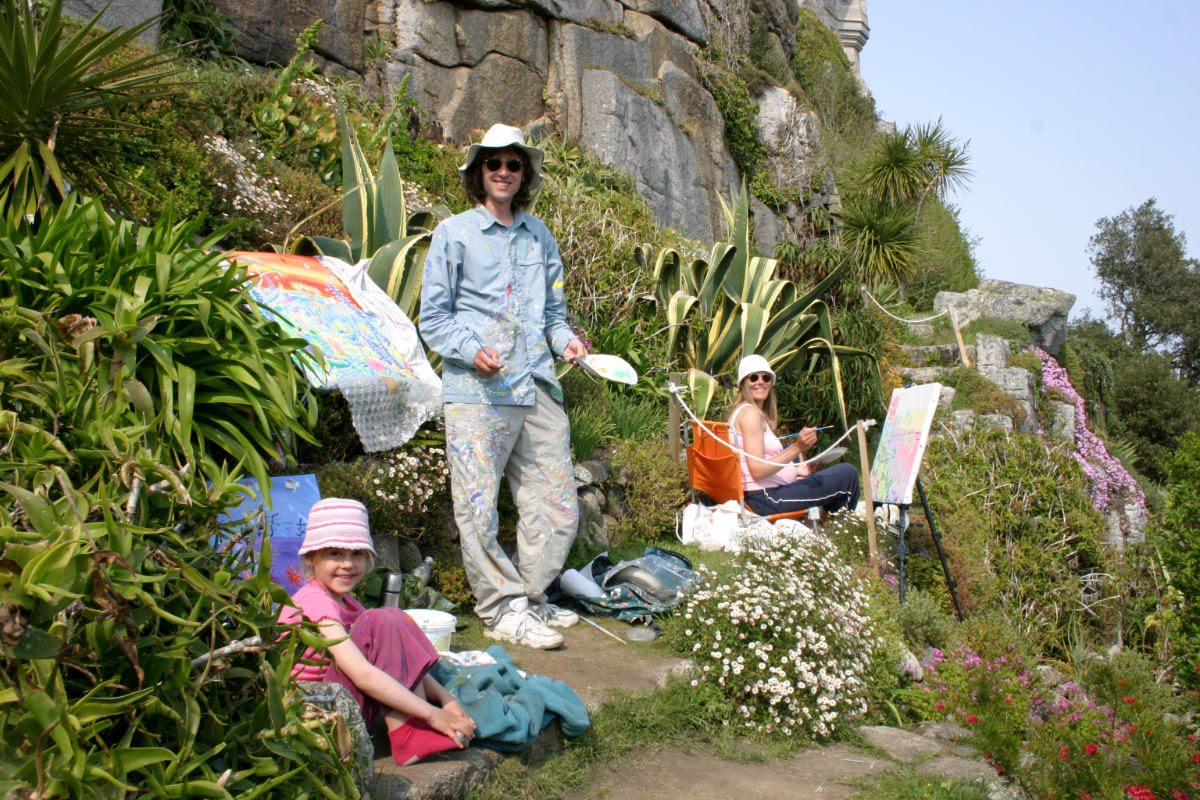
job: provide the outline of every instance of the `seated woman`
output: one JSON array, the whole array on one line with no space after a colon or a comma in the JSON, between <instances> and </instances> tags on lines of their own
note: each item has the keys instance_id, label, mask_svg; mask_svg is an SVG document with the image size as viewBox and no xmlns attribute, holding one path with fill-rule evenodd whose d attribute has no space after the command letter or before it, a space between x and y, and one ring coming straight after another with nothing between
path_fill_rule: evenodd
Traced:
<instances>
[{"instance_id":1,"label":"seated woman","mask_svg":"<svg viewBox=\"0 0 1200 800\"><path fill-rule=\"evenodd\" d=\"M371 568L375 552L369 529L367 510L359 501L327 497L314 504L310 510L304 539L298 551L312 578L292 596L296 606L282 608L281 623L296 623L302 616L317 624L321 635L339 642L326 649L308 649L292 672L298 680L341 682L356 699L368 724L383 711L394 760L403 767L434 753L464 746L475 734L475 723L455 698L428 673L439 656L416 622L400 609L388 607L367 610L350 593Z\"/></svg>"},{"instance_id":2,"label":"seated woman","mask_svg":"<svg viewBox=\"0 0 1200 800\"><path fill-rule=\"evenodd\" d=\"M746 505L754 512L764 516L801 510L817 506L832 512L844 508L855 508L859 497L858 470L850 464L840 463L818 471L813 464L792 464L817 441L817 429L805 427L786 448L772 430L778 425L778 405L774 387L775 374L766 359L760 355L749 355L741 360L738 370L738 395L728 421L732 444L744 453L739 454Z\"/></svg>"}]
</instances>

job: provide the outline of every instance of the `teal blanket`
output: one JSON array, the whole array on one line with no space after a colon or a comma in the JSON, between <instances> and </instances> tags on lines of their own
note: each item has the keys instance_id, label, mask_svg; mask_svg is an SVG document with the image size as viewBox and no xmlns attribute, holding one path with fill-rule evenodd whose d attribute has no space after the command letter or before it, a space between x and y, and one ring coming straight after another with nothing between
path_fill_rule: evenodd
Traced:
<instances>
[{"instance_id":1,"label":"teal blanket","mask_svg":"<svg viewBox=\"0 0 1200 800\"><path fill-rule=\"evenodd\" d=\"M485 651L497 660L497 664L460 667L441 660L430 670L433 677L455 696L476 724L476 735L470 744L502 751L518 751L531 744L543 728L556 717L560 719L563 732L570 736L578 736L590 727L590 718L580 697L564 682L542 676L532 675L522 676L501 646L493 645Z\"/></svg>"}]
</instances>

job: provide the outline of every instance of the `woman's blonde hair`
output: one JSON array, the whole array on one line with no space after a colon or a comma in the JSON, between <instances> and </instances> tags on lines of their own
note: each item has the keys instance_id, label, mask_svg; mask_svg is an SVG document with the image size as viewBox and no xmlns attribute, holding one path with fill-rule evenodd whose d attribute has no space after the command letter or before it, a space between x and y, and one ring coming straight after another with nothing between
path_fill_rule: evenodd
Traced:
<instances>
[{"instance_id":1,"label":"woman's blonde hair","mask_svg":"<svg viewBox=\"0 0 1200 800\"><path fill-rule=\"evenodd\" d=\"M761 410L762 414L772 431L777 432L779 417L777 396L775 390L774 382L772 382L768 395ZM758 408L750 389L748 377L739 384L734 404L734 409L743 403Z\"/></svg>"}]
</instances>

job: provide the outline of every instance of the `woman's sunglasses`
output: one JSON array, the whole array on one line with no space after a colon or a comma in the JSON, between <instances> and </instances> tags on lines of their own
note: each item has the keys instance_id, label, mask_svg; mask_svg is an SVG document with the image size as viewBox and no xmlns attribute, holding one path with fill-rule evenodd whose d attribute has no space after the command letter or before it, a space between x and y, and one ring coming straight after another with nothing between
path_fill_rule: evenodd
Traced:
<instances>
[{"instance_id":1,"label":"woman's sunglasses","mask_svg":"<svg viewBox=\"0 0 1200 800\"><path fill-rule=\"evenodd\" d=\"M490 171L494 172L499 171L502 164L505 165L510 173L517 173L521 172L523 165L522 161L518 158L511 158L504 160L498 157L492 157L484 160L484 166Z\"/></svg>"},{"instance_id":2,"label":"woman's sunglasses","mask_svg":"<svg viewBox=\"0 0 1200 800\"><path fill-rule=\"evenodd\" d=\"M767 383L769 384L773 382L773 376L769 373L752 373L745 378L752 383Z\"/></svg>"}]
</instances>

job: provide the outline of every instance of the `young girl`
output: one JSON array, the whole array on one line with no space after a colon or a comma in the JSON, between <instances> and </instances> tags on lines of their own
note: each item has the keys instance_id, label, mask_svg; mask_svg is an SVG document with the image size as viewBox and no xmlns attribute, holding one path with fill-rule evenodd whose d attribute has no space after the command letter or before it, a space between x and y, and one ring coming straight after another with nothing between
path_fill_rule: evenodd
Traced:
<instances>
[{"instance_id":1,"label":"young girl","mask_svg":"<svg viewBox=\"0 0 1200 800\"><path fill-rule=\"evenodd\" d=\"M298 679L337 682L345 686L357 700L368 725L382 709L395 761L404 767L429 755L454 748L464 748L475 732L475 724L454 697L427 673L439 657L425 635L407 613L395 608L366 609L349 594L373 566L374 551L366 508L356 500L329 498L316 502L310 510L304 539L298 552L313 577L292 596L296 607L283 608L280 619L284 624L298 621L301 616L318 624L321 635L339 642L326 649L308 649L292 674Z\"/></svg>"}]
</instances>

